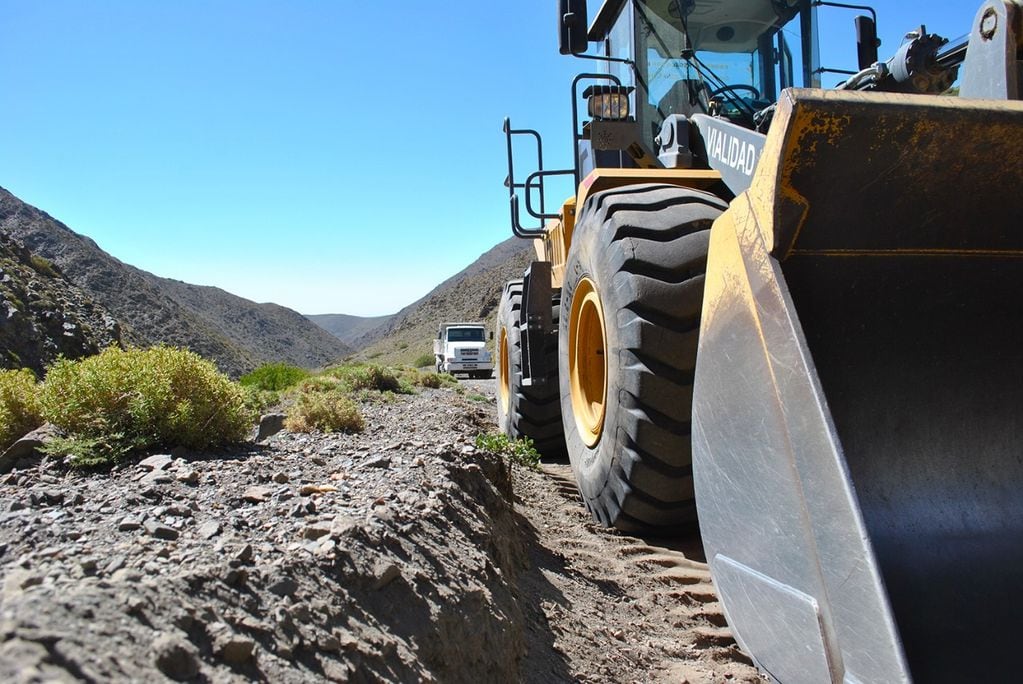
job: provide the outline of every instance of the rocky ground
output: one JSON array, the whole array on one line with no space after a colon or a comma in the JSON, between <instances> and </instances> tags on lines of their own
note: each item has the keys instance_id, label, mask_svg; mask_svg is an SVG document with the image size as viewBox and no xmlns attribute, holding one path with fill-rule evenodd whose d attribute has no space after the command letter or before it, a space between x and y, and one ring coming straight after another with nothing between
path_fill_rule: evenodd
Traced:
<instances>
[{"instance_id":1,"label":"rocky ground","mask_svg":"<svg viewBox=\"0 0 1023 684\"><path fill-rule=\"evenodd\" d=\"M643 541L594 526L576 498L567 464L547 464L538 473L474 449L474 436L493 425L493 381L473 381L456 390L425 390L419 395L374 400L362 406L369 428L361 435L313 436L284 433L230 452L159 454L101 475L70 472L54 461L23 461L0 481L0 681L402 681L754 682L763 681L730 639L695 538Z\"/></svg>"}]
</instances>

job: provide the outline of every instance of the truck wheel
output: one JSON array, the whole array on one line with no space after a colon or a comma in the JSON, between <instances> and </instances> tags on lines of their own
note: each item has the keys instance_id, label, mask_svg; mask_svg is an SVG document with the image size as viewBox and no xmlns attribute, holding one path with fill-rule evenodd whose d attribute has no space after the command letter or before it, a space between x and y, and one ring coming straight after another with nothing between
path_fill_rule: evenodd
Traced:
<instances>
[{"instance_id":1,"label":"truck wheel","mask_svg":"<svg viewBox=\"0 0 1023 684\"><path fill-rule=\"evenodd\" d=\"M639 185L597 193L588 199L577 221L567 263L561 311L559 352L562 413L568 451L579 490L588 509L601 523L632 531L679 526L696 520L691 459L691 414L692 392L710 226L728 205L713 195L669 185Z\"/></svg>"},{"instance_id":2,"label":"truck wheel","mask_svg":"<svg viewBox=\"0 0 1023 684\"><path fill-rule=\"evenodd\" d=\"M498 424L501 432L512 438L530 438L539 453L548 458L562 456L565 450L557 375L554 369L545 386L522 386L521 342L518 322L522 293L522 280L513 280L506 284L498 309L496 329L497 402ZM552 340L547 351L548 368L557 369L557 346ZM557 320L558 312L555 307L553 320Z\"/></svg>"}]
</instances>

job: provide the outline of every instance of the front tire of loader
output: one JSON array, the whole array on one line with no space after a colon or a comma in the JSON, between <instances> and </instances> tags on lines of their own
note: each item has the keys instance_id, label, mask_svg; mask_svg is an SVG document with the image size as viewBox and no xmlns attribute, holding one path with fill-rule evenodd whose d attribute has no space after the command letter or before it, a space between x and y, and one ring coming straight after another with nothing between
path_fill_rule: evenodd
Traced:
<instances>
[{"instance_id":1,"label":"front tire of loader","mask_svg":"<svg viewBox=\"0 0 1023 684\"><path fill-rule=\"evenodd\" d=\"M498 426L502 433L513 439L529 438L538 452L548 458L563 456L565 452L558 378L554 369L545 385L525 387L522 382L522 347L519 325L523 280L512 280L506 284L498 309L495 336ZM548 368L557 369L557 345L552 342L547 352ZM556 321L558 312L555 307L554 314Z\"/></svg>"},{"instance_id":2,"label":"front tire of loader","mask_svg":"<svg viewBox=\"0 0 1023 684\"><path fill-rule=\"evenodd\" d=\"M691 414L692 392L710 226L728 205L713 195L690 189L664 185L639 185L597 193L588 199L575 226L562 292L559 351L562 415L569 457L582 498L593 516L604 524L629 531L673 528L696 521L691 459Z\"/></svg>"}]
</instances>

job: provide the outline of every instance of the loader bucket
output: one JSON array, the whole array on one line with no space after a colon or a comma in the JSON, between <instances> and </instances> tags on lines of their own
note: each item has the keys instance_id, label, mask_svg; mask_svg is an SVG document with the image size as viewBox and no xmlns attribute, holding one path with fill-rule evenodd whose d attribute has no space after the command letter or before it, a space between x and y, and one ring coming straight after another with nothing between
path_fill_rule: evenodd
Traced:
<instances>
[{"instance_id":1,"label":"loader bucket","mask_svg":"<svg viewBox=\"0 0 1023 684\"><path fill-rule=\"evenodd\" d=\"M1018 646L1023 630L1023 103L939 97L791 90L782 99L751 189L736 199L712 230L693 404L694 473L699 517L707 557L730 625L742 647L776 680L784 682L1010 681L1019 679Z\"/></svg>"}]
</instances>

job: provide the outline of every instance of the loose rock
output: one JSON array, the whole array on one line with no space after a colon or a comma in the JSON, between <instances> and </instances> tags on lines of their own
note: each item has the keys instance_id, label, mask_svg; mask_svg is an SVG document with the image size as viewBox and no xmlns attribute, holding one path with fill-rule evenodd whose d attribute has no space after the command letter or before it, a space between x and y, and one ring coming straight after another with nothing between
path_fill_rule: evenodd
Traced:
<instances>
[{"instance_id":1,"label":"loose rock","mask_svg":"<svg viewBox=\"0 0 1023 684\"><path fill-rule=\"evenodd\" d=\"M183 681L191 679L197 676L199 672L199 666L194 647L180 636L169 634L160 634L153 642L152 647L155 663L158 669L168 677L177 681Z\"/></svg>"}]
</instances>

